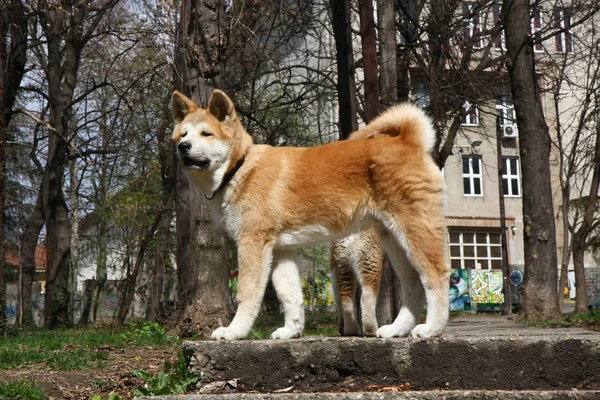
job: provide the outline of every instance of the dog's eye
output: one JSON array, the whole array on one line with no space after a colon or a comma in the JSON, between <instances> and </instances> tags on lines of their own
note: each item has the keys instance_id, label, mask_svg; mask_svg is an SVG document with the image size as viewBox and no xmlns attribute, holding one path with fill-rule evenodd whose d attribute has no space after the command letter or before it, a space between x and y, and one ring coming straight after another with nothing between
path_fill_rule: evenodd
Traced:
<instances>
[{"instance_id":1,"label":"dog's eye","mask_svg":"<svg viewBox=\"0 0 600 400\"><path fill-rule=\"evenodd\" d=\"M184 131L181 135L182 138L186 136L187 136L188 132L186 131Z\"/></svg>"},{"instance_id":2,"label":"dog's eye","mask_svg":"<svg viewBox=\"0 0 600 400\"><path fill-rule=\"evenodd\" d=\"M202 131L201 134L201 135L205 137L209 137L213 135L212 133L206 131Z\"/></svg>"}]
</instances>

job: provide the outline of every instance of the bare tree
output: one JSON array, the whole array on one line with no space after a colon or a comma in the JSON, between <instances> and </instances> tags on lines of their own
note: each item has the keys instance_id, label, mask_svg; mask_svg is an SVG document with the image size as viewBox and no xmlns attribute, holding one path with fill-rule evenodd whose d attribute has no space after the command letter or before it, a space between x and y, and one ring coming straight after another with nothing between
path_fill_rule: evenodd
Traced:
<instances>
[{"instance_id":1,"label":"bare tree","mask_svg":"<svg viewBox=\"0 0 600 400\"><path fill-rule=\"evenodd\" d=\"M530 5L528 0L506 0L503 5L502 13L505 26L507 51L508 55L507 64L511 80L512 94L516 112L520 138L520 151L523 179L523 206L525 269L524 294L522 309L524 316L532 318L555 316L558 312L558 306L556 285L558 280L557 271L556 236L549 162L551 144L549 130L544 117L538 79L536 75L530 17Z\"/></svg>"},{"instance_id":2,"label":"bare tree","mask_svg":"<svg viewBox=\"0 0 600 400\"><path fill-rule=\"evenodd\" d=\"M5 310L6 304L4 278L5 250L5 240L4 236L5 226L5 188L6 166L6 132L13 113L13 106L25 71L27 39L27 19L22 1L17 0L9 0L0 4L0 335L3 333L6 321L6 314Z\"/></svg>"},{"instance_id":3,"label":"bare tree","mask_svg":"<svg viewBox=\"0 0 600 400\"><path fill-rule=\"evenodd\" d=\"M185 336L198 333L207 336L216 328L226 324L229 318L227 243L222 232L212 219L207 200L191 187L179 166L177 173L177 222L178 250L177 257L180 288L176 330ZM175 88L194 99L200 105L206 105L213 88L221 86L222 78L221 50L224 42L225 14L225 5L222 1L184 0L181 5L181 13L178 27L175 60Z\"/></svg>"},{"instance_id":4,"label":"bare tree","mask_svg":"<svg viewBox=\"0 0 600 400\"><path fill-rule=\"evenodd\" d=\"M337 82L339 109L340 139L345 139L354 131L358 129L356 95L356 87L354 77L354 60L352 46L350 8L348 0L331 0L331 5L332 9L331 16L336 47L337 69Z\"/></svg>"}]
</instances>

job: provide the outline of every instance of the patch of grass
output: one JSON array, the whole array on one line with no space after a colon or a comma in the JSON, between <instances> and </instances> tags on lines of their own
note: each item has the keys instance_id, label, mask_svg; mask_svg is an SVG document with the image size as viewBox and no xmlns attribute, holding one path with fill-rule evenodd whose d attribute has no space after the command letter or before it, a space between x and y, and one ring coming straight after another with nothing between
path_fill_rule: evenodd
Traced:
<instances>
[{"instance_id":1,"label":"patch of grass","mask_svg":"<svg viewBox=\"0 0 600 400\"><path fill-rule=\"evenodd\" d=\"M160 372L157 377L143 370L136 370L132 372L132 375L143 380L145 385L135 388L133 391L134 396L149 396L168 395L181 394L185 393L187 387L196 382L200 378L189 375L186 363L181 350L178 353L178 362L174 366L167 362L164 367L164 371Z\"/></svg>"},{"instance_id":2,"label":"patch of grass","mask_svg":"<svg viewBox=\"0 0 600 400\"><path fill-rule=\"evenodd\" d=\"M546 319L538 322L527 320L525 322L530 325L554 328L575 327L579 327L596 331L600 331L600 309L593 309L589 311L581 313L569 313L553 319Z\"/></svg>"},{"instance_id":3,"label":"patch of grass","mask_svg":"<svg viewBox=\"0 0 600 400\"><path fill-rule=\"evenodd\" d=\"M105 349L125 347L130 345L145 346L159 346L177 343L177 338L167 334L165 330L156 324L152 323L136 324L126 327L107 325L70 329L44 330L38 329L22 331L19 336L8 337L0 342L0 369L11 369L26 365L43 363L52 370L68 370L97 368L102 367L109 356Z\"/></svg>"},{"instance_id":4,"label":"patch of grass","mask_svg":"<svg viewBox=\"0 0 600 400\"><path fill-rule=\"evenodd\" d=\"M337 324L337 316L336 312L316 312L314 313L305 313L305 325L304 336L316 336L320 335L329 336L334 336L339 335ZM262 313L257 319L251 332L249 337L252 339L268 339L273 331L283 326L284 322L283 314L279 313Z\"/></svg>"},{"instance_id":5,"label":"patch of grass","mask_svg":"<svg viewBox=\"0 0 600 400\"><path fill-rule=\"evenodd\" d=\"M147 346L151 345L153 346L177 343L178 339L176 336L168 334L165 328L161 327L157 322L142 321L144 322L135 323L131 324L126 332L122 333L121 336L125 341L127 343L139 346Z\"/></svg>"},{"instance_id":6,"label":"patch of grass","mask_svg":"<svg viewBox=\"0 0 600 400\"><path fill-rule=\"evenodd\" d=\"M19 381L0 383L0 400L45 400L46 398L43 389L37 387L33 381L29 380L17 380Z\"/></svg>"}]
</instances>

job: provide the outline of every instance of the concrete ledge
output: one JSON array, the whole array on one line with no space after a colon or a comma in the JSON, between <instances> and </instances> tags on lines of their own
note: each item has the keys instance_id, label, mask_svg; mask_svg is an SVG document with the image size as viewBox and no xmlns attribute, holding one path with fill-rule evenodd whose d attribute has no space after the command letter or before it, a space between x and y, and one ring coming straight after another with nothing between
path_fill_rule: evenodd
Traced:
<instances>
[{"instance_id":1,"label":"concrete ledge","mask_svg":"<svg viewBox=\"0 0 600 400\"><path fill-rule=\"evenodd\" d=\"M249 394L244 393L213 395L195 395L148 397L142 397L137 399L160 400L266 400L270 399L277 400L395 400L506 400L510 399L523 400L593 400L600 398L600 391L478 391L431 391L419 392L409 391L407 392L379 393L367 392L333 393L299 393L277 394Z\"/></svg>"},{"instance_id":2,"label":"concrete ledge","mask_svg":"<svg viewBox=\"0 0 600 400\"><path fill-rule=\"evenodd\" d=\"M273 391L293 386L293 391L357 390L372 387L408 384L412 390L450 389L461 390L511 390L600 389L600 334L590 331L567 329L532 329L497 318L491 325L453 322L445 336L439 339L414 341L403 339L384 340L373 338L313 337L286 341L270 340L223 342L206 341L183 343L183 351L191 373L201 377L200 385L215 381L238 379L245 391Z\"/></svg>"}]
</instances>

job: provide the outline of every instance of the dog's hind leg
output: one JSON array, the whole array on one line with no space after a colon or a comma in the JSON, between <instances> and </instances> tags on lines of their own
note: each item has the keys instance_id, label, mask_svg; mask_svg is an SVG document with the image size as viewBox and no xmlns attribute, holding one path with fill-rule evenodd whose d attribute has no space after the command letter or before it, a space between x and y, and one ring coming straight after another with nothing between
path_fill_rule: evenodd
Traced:
<instances>
[{"instance_id":1,"label":"dog's hind leg","mask_svg":"<svg viewBox=\"0 0 600 400\"><path fill-rule=\"evenodd\" d=\"M272 282L279 300L283 308L285 319L285 325L273 332L271 336L272 339L288 339L301 337L303 332L305 319L304 312L303 295L297 263L295 250L277 250L274 252L273 263Z\"/></svg>"},{"instance_id":2,"label":"dog's hind leg","mask_svg":"<svg viewBox=\"0 0 600 400\"><path fill-rule=\"evenodd\" d=\"M409 278L407 284L402 280L403 302L405 301L404 288L412 286L416 287L417 276L422 286L420 290L424 290L427 307L427 319L425 323L416 326L409 332L412 337L426 338L441 335L448 322L449 312L449 271L444 259L443 242L443 220L427 210L414 207L412 210L405 210L406 215L410 215L410 219L402 221L402 225L391 219L387 225L389 234L386 239L395 239L397 246L402 248L407 259L414 269L399 269L401 279ZM412 306L411 316L416 322L421 309L420 305L422 300ZM394 331L383 327L378 332L378 336L388 336ZM404 329L393 336L407 334ZM410 321L399 314L398 319Z\"/></svg>"},{"instance_id":3,"label":"dog's hind leg","mask_svg":"<svg viewBox=\"0 0 600 400\"><path fill-rule=\"evenodd\" d=\"M349 336L355 336L359 334L359 327L356 316L356 307L354 298L356 287L356 274L352 262L352 258L354 250L349 237L342 240L334 242L331 251L331 262L332 284L338 316L338 330L340 335Z\"/></svg>"},{"instance_id":4,"label":"dog's hind leg","mask_svg":"<svg viewBox=\"0 0 600 400\"><path fill-rule=\"evenodd\" d=\"M388 255L397 274L401 283L402 306L397 316L392 324L382 326L377 331L377 336L386 338L407 336L416 325L425 304L425 294L418 273L412 266L409 261L403 248L399 246L392 234L383 229L378 229L379 236L384 249Z\"/></svg>"},{"instance_id":5,"label":"dog's hind leg","mask_svg":"<svg viewBox=\"0 0 600 400\"><path fill-rule=\"evenodd\" d=\"M271 266L273 255L273 244L269 242L264 242L262 246L256 244L256 238L252 240L243 241L238 244L238 261L239 265L238 294L237 296L238 306L236 313L232 321L228 327L221 327L217 329L212 333L211 337L218 340L235 340L245 338L249 333L259 313L266 287L270 274Z\"/></svg>"},{"instance_id":6,"label":"dog's hind leg","mask_svg":"<svg viewBox=\"0 0 600 400\"><path fill-rule=\"evenodd\" d=\"M358 265L355 266L361 288L361 302L362 334L365 336L375 336L378 326L376 313L377 301L382 271L383 255L380 243L374 230L372 229L362 230L358 235L359 243L356 247Z\"/></svg>"}]
</instances>

